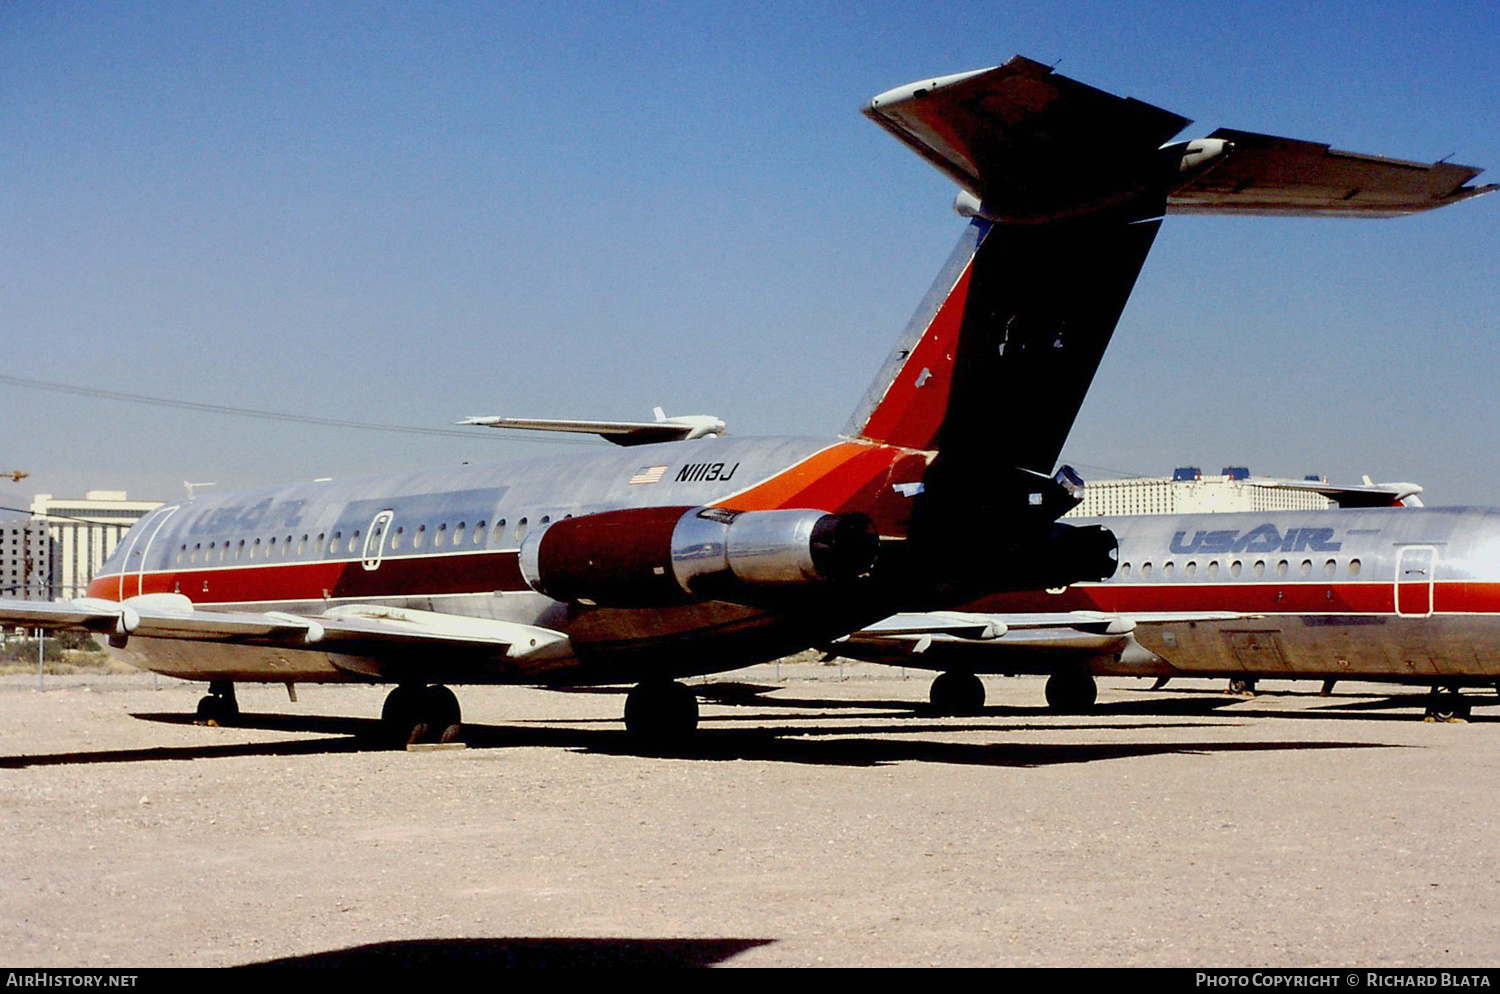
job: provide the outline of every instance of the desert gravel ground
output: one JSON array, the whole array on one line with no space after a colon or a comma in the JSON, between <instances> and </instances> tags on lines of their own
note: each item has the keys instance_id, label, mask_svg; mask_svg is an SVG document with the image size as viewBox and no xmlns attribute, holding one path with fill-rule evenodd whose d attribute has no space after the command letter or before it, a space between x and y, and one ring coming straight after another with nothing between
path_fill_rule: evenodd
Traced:
<instances>
[{"instance_id":1,"label":"desert gravel ground","mask_svg":"<svg viewBox=\"0 0 1500 994\"><path fill-rule=\"evenodd\" d=\"M198 727L189 720L203 686L140 675L49 677L41 694L34 676L0 676L0 965L104 967L289 963L816 965L1183 965L1492 966L1500 962L1500 707L1480 706L1469 724L1424 723L1417 693L1349 683L1324 699L1310 683L1242 700L1201 681L1152 693L1146 681L1104 681L1099 712L1083 718L1048 714L1039 678L987 678L990 706L977 718L936 718L924 712L927 676L867 665L801 663L758 667L693 683L704 699L702 735L689 747L659 755L636 749L622 731L623 688L561 694L520 688L459 688L471 746L459 751L390 752L367 741L386 689L374 686L300 687L297 704L279 686L239 688L245 727Z\"/></svg>"}]
</instances>

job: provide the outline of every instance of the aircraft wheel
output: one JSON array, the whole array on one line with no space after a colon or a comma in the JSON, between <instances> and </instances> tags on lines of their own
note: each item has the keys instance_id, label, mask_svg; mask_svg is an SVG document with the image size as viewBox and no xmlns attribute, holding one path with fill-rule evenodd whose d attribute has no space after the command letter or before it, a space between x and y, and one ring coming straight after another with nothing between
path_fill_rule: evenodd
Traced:
<instances>
[{"instance_id":1,"label":"aircraft wheel","mask_svg":"<svg viewBox=\"0 0 1500 994\"><path fill-rule=\"evenodd\" d=\"M1233 678L1229 681L1228 692L1245 696L1254 696L1256 691L1257 679L1253 677L1241 677L1239 678Z\"/></svg>"},{"instance_id":2,"label":"aircraft wheel","mask_svg":"<svg viewBox=\"0 0 1500 994\"><path fill-rule=\"evenodd\" d=\"M212 681L209 686L209 694L201 699L196 710L196 720L203 723L223 726L231 724L237 719L240 713L232 683L225 681Z\"/></svg>"},{"instance_id":3,"label":"aircraft wheel","mask_svg":"<svg viewBox=\"0 0 1500 994\"><path fill-rule=\"evenodd\" d=\"M986 692L982 681L974 674L950 671L942 673L934 679L930 689L929 698L931 705L939 714L957 716L975 715L981 711L985 702Z\"/></svg>"},{"instance_id":4,"label":"aircraft wheel","mask_svg":"<svg viewBox=\"0 0 1500 994\"><path fill-rule=\"evenodd\" d=\"M1048 678L1045 688L1045 694L1048 705L1054 711L1061 713L1077 714L1089 711L1097 700L1097 683L1088 671L1081 669L1068 668L1056 671Z\"/></svg>"},{"instance_id":5,"label":"aircraft wheel","mask_svg":"<svg viewBox=\"0 0 1500 994\"><path fill-rule=\"evenodd\" d=\"M232 702L210 694L200 699L196 711L196 720L202 723L222 726L231 724L239 715L238 709Z\"/></svg>"},{"instance_id":6,"label":"aircraft wheel","mask_svg":"<svg viewBox=\"0 0 1500 994\"><path fill-rule=\"evenodd\" d=\"M421 722L422 699L427 688L421 685L403 684L398 686L388 694L383 706L381 718L382 737L393 745L405 745L418 741L417 729Z\"/></svg>"},{"instance_id":7,"label":"aircraft wheel","mask_svg":"<svg viewBox=\"0 0 1500 994\"><path fill-rule=\"evenodd\" d=\"M456 696L449 688L439 685L425 687L420 701L425 734L418 735L417 741L429 741L445 743L456 741L461 733L461 708Z\"/></svg>"},{"instance_id":8,"label":"aircraft wheel","mask_svg":"<svg viewBox=\"0 0 1500 994\"><path fill-rule=\"evenodd\" d=\"M1471 704L1459 693L1435 694L1429 697L1425 713L1427 719L1442 722L1467 721L1470 715Z\"/></svg>"},{"instance_id":9,"label":"aircraft wheel","mask_svg":"<svg viewBox=\"0 0 1500 994\"><path fill-rule=\"evenodd\" d=\"M685 737L696 729L699 718L699 708L696 696L686 685L673 681L652 681L639 684L628 693L625 705L624 718L627 731L638 739L662 742Z\"/></svg>"}]
</instances>

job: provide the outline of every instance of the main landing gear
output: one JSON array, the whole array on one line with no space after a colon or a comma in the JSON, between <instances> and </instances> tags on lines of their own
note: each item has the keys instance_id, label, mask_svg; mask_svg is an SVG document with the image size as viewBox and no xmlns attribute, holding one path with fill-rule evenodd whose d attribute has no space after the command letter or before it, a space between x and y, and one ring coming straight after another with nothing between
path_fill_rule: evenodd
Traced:
<instances>
[{"instance_id":1,"label":"main landing gear","mask_svg":"<svg viewBox=\"0 0 1500 994\"><path fill-rule=\"evenodd\" d=\"M932 707L939 714L949 716L970 716L978 714L982 710L986 697L985 687L980 679L972 673L950 671L942 673L934 679L929 692L929 699Z\"/></svg>"},{"instance_id":2,"label":"main landing gear","mask_svg":"<svg viewBox=\"0 0 1500 994\"><path fill-rule=\"evenodd\" d=\"M1230 679L1226 692L1232 694L1247 697L1255 696L1257 684L1257 679L1253 677L1238 677Z\"/></svg>"},{"instance_id":3,"label":"main landing gear","mask_svg":"<svg viewBox=\"0 0 1500 994\"><path fill-rule=\"evenodd\" d=\"M447 743L457 741L461 731L461 713L458 698L447 688L440 685L401 684L388 694L382 711L381 724L383 738L394 744L405 745L424 743Z\"/></svg>"},{"instance_id":4,"label":"main landing gear","mask_svg":"<svg viewBox=\"0 0 1500 994\"><path fill-rule=\"evenodd\" d=\"M1086 668L1070 666L1057 670L1048 678L1045 688L1045 697L1050 708L1054 711L1067 714L1080 714L1089 711L1097 700L1097 684L1092 674Z\"/></svg>"},{"instance_id":5,"label":"main landing gear","mask_svg":"<svg viewBox=\"0 0 1500 994\"><path fill-rule=\"evenodd\" d=\"M196 720L207 725L225 726L234 723L240 715L233 683L229 681L210 681L208 695L202 698L198 704L196 712Z\"/></svg>"},{"instance_id":6,"label":"main landing gear","mask_svg":"<svg viewBox=\"0 0 1500 994\"><path fill-rule=\"evenodd\" d=\"M1434 685L1427 700L1425 711L1425 719L1430 721L1445 722L1458 722L1467 721L1470 715L1471 705L1457 687L1450 687L1445 691Z\"/></svg>"},{"instance_id":7,"label":"main landing gear","mask_svg":"<svg viewBox=\"0 0 1500 994\"><path fill-rule=\"evenodd\" d=\"M678 682L663 679L642 682L628 693L625 704L624 719L627 731L637 739L660 743L684 738L696 729L699 718L698 700L692 690Z\"/></svg>"}]
</instances>

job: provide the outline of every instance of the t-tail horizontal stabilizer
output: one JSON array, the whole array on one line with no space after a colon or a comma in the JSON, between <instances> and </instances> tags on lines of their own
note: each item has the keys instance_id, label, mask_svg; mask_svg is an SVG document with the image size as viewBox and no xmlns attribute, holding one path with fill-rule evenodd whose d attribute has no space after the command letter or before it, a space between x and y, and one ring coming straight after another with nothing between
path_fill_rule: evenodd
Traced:
<instances>
[{"instance_id":1,"label":"t-tail horizontal stabilizer","mask_svg":"<svg viewBox=\"0 0 1500 994\"><path fill-rule=\"evenodd\" d=\"M1018 56L1001 66L908 84L873 97L864 112L959 184L966 193L957 203L961 213L1009 223L1049 221L1092 212L1144 196L1164 195L1168 213L1237 213L1291 215L1388 216L1430 209L1493 191L1496 185L1466 186L1482 170L1441 161L1429 164L1336 150L1322 144L1221 127L1204 139L1170 142L1191 120L1132 98L1118 97L1060 75L1041 63Z\"/></svg>"},{"instance_id":2,"label":"t-tail horizontal stabilizer","mask_svg":"<svg viewBox=\"0 0 1500 994\"><path fill-rule=\"evenodd\" d=\"M653 409L657 419L651 422L541 419L502 417L473 417L464 419L456 424L520 430L597 434L614 444L625 446L713 437L726 434L726 422L714 416L698 415L667 417L661 407Z\"/></svg>"}]
</instances>

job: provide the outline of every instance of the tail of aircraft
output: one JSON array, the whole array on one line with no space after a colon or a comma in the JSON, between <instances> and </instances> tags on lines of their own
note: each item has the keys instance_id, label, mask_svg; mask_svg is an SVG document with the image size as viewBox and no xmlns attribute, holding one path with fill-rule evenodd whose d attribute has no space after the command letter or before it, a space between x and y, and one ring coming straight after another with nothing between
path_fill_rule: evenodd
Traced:
<instances>
[{"instance_id":1,"label":"tail of aircraft","mask_svg":"<svg viewBox=\"0 0 1500 994\"><path fill-rule=\"evenodd\" d=\"M1496 189L1464 185L1480 170L1446 163L1422 164L1329 150L1326 145L1222 129L1205 139L1171 141L1190 121L1132 98L1117 97L1054 73L1046 66L1019 56L996 68L911 83L875 97L864 112L961 186L955 208L972 221L846 428L847 436L934 452L911 537L941 537L951 527L960 541L976 515L1047 526L1076 502L1076 476L1068 469L1049 477L1165 214L1174 212L1362 216L1389 216L1437 207Z\"/></svg>"}]
</instances>

